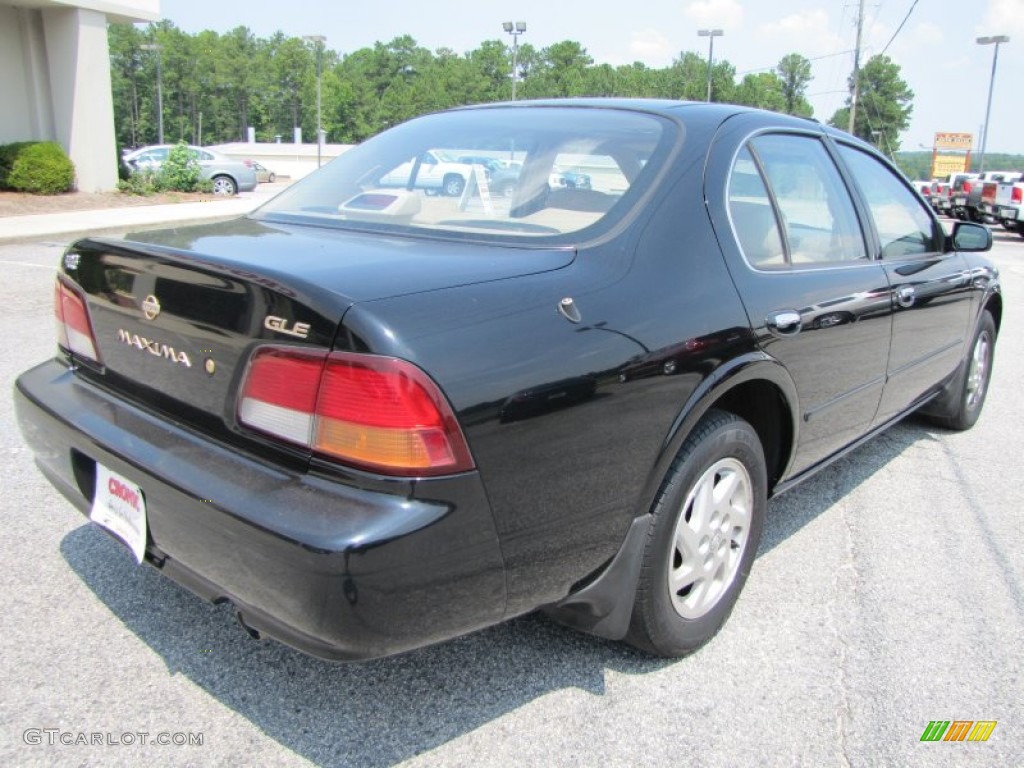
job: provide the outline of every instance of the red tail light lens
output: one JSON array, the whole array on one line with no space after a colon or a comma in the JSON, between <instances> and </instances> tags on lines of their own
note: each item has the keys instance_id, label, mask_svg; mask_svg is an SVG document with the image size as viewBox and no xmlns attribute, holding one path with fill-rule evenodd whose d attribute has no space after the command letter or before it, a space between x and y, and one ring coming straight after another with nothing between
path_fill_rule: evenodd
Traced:
<instances>
[{"instance_id":1,"label":"red tail light lens","mask_svg":"<svg viewBox=\"0 0 1024 768\"><path fill-rule=\"evenodd\" d=\"M1011 202L1015 204L1021 204L1024 200L1024 189L1020 186L1016 186L1012 188L1011 195Z\"/></svg>"},{"instance_id":2,"label":"red tail light lens","mask_svg":"<svg viewBox=\"0 0 1024 768\"><path fill-rule=\"evenodd\" d=\"M972 188L972 186L970 182L966 180L963 184L963 191L965 194L969 194Z\"/></svg>"},{"instance_id":3,"label":"red tail light lens","mask_svg":"<svg viewBox=\"0 0 1024 768\"><path fill-rule=\"evenodd\" d=\"M473 469L473 462L463 435L448 404L433 381L413 364L395 358L340 352L312 352L280 347L263 347L254 354L245 377L239 408L239 419L245 425L312 450L316 455L385 474L412 476L449 474Z\"/></svg>"},{"instance_id":4,"label":"red tail light lens","mask_svg":"<svg viewBox=\"0 0 1024 768\"><path fill-rule=\"evenodd\" d=\"M84 297L71 285L59 276L55 286L55 316L57 321L58 339L59 345L77 355L99 363L94 334Z\"/></svg>"}]
</instances>

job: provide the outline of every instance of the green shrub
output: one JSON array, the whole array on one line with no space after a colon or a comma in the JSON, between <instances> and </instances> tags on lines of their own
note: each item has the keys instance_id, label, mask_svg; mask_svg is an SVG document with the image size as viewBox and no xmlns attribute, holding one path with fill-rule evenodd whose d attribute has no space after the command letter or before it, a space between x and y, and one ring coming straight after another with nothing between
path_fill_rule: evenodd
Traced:
<instances>
[{"instance_id":1,"label":"green shrub","mask_svg":"<svg viewBox=\"0 0 1024 768\"><path fill-rule=\"evenodd\" d=\"M170 150L167 159L161 166L157 175L157 184L160 189L187 192L197 191L201 178L201 168L194 151L190 150L184 142L180 142Z\"/></svg>"},{"instance_id":2,"label":"green shrub","mask_svg":"<svg viewBox=\"0 0 1024 768\"><path fill-rule=\"evenodd\" d=\"M165 174L151 170L139 170L130 174L127 179L118 180L118 190L126 194L149 196L166 191L179 191L168 185L168 180ZM207 179L199 179L191 191L202 193L212 193L213 187L212 181Z\"/></svg>"},{"instance_id":3,"label":"green shrub","mask_svg":"<svg viewBox=\"0 0 1024 768\"><path fill-rule=\"evenodd\" d=\"M52 195L70 191L74 185L75 173L74 166L60 145L54 142L20 142L3 148L3 156L0 160L0 186L17 191L46 195Z\"/></svg>"},{"instance_id":4,"label":"green shrub","mask_svg":"<svg viewBox=\"0 0 1024 768\"><path fill-rule=\"evenodd\" d=\"M128 194L144 196L150 196L159 191L156 185L156 174L150 170L141 170L130 174L124 179L120 179L117 186L119 191Z\"/></svg>"},{"instance_id":5,"label":"green shrub","mask_svg":"<svg viewBox=\"0 0 1024 768\"><path fill-rule=\"evenodd\" d=\"M21 151L32 144L34 142L17 142L9 144L0 145L0 189L10 189L7 180L16 158Z\"/></svg>"}]
</instances>

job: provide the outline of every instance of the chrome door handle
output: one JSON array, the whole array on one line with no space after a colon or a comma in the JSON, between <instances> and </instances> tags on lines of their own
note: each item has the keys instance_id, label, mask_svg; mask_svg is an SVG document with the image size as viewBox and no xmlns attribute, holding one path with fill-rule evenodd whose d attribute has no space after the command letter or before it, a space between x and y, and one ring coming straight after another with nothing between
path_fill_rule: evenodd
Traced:
<instances>
[{"instance_id":1,"label":"chrome door handle","mask_svg":"<svg viewBox=\"0 0 1024 768\"><path fill-rule=\"evenodd\" d=\"M916 297L916 293L913 286L905 285L899 287L896 291L896 300L899 305L904 308L909 308L914 304Z\"/></svg>"},{"instance_id":2,"label":"chrome door handle","mask_svg":"<svg viewBox=\"0 0 1024 768\"><path fill-rule=\"evenodd\" d=\"M800 313L795 310L780 310L769 314L766 320L766 323L770 331L781 336L787 336L794 335L800 331L802 327L802 321Z\"/></svg>"}]
</instances>

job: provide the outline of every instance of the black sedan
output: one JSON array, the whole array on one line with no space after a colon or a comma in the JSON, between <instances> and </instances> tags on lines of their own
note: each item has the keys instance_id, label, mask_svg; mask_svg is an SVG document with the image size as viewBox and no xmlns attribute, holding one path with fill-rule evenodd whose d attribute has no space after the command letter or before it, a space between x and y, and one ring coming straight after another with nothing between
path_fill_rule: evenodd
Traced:
<instances>
[{"instance_id":1,"label":"black sedan","mask_svg":"<svg viewBox=\"0 0 1024 768\"><path fill-rule=\"evenodd\" d=\"M288 189L253 214L232 222L76 242L65 252L55 285L58 355L19 377L15 395L20 426L42 472L75 506L126 544L132 554L208 600L232 602L244 627L322 657L353 660L383 656L451 638L540 608L573 627L671 657L695 650L723 625L747 578L761 535L767 501L908 414L919 410L951 429L968 429L983 409L1003 307L997 272L979 253L992 247L990 232L977 224L956 223L948 236L922 198L883 157L855 138L810 121L733 106L650 101L577 100L490 105L422 117L376 136ZM514 153L523 163L508 197L489 196L470 180L458 197L428 195L415 184L421 158L431 153L452 157ZM552 188L553 169L578 165L601 170L590 188ZM408 183L395 189L381 183L398 166L409 168Z\"/></svg>"}]
</instances>

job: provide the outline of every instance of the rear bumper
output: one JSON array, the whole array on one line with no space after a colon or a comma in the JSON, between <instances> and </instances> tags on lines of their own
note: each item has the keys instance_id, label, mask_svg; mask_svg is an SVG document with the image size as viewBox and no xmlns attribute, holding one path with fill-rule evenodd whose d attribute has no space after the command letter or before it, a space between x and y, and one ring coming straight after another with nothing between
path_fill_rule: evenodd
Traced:
<instances>
[{"instance_id":1,"label":"rear bumper","mask_svg":"<svg viewBox=\"0 0 1024 768\"><path fill-rule=\"evenodd\" d=\"M335 660L368 659L397 653L459 635L502 620L505 606L504 570L492 517L478 474L394 484L393 492L361 488L324 474L291 471L239 453L118 399L82 379L55 360L26 371L15 383L15 404L20 428L44 475L86 515L91 505L97 462L139 484L145 496L149 531L146 561L203 598L234 603L247 626L311 654Z\"/></svg>"}]
</instances>

